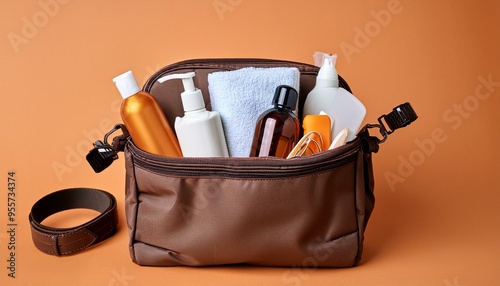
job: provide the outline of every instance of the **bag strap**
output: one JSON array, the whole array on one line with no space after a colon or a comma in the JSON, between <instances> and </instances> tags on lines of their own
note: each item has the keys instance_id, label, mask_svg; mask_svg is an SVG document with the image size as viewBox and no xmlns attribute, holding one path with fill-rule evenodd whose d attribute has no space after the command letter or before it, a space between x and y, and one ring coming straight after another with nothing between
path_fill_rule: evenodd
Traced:
<instances>
[{"instance_id":1,"label":"bag strap","mask_svg":"<svg viewBox=\"0 0 500 286\"><path fill-rule=\"evenodd\" d=\"M57 191L47 195L36 202L33 206L29 215L29 219L33 242L38 249L47 254L59 256L64 256L77 253L114 235L117 229L118 220L117 205L115 197L112 194L102 190L89 188L74 188ZM67 228L56 228L44 225L43 220L56 213L77 208L82 208L94 210L100 213L97 217L85 223L78 226Z\"/></svg>"}]
</instances>

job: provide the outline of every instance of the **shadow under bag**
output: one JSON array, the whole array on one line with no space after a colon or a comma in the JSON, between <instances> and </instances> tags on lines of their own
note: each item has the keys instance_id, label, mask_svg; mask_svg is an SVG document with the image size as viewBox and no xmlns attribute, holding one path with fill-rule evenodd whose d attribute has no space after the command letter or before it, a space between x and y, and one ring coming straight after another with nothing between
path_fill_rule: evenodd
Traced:
<instances>
[{"instance_id":1,"label":"shadow under bag","mask_svg":"<svg viewBox=\"0 0 500 286\"><path fill-rule=\"evenodd\" d=\"M338 148L308 156L285 159L271 157L261 158L175 158L154 155L140 150L126 135L115 137L112 147L124 150L126 171L126 217L130 240L129 247L132 260L139 265L156 266L174 266L178 265L199 266L237 264L276 266L348 267L357 265L361 259L365 229L374 205L374 183L372 165L372 153L377 152L380 144L396 129L407 125L417 118L408 102L378 119L379 123L365 125L354 140ZM158 71L148 80L143 89L156 97L171 124L183 113L180 95L184 88L178 80L161 84L156 81L161 77L172 73L196 72L195 85L202 90L207 109L211 108L208 90L207 75L212 72L238 69L246 67L296 67L301 71L299 113L304 103L305 97L314 86L319 67L290 61L255 59L205 59L184 61L167 66ZM371 128L379 129L383 139L368 134ZM346 82L339 77L341 87L350 90Z\"/></svg>"}]
</instances>

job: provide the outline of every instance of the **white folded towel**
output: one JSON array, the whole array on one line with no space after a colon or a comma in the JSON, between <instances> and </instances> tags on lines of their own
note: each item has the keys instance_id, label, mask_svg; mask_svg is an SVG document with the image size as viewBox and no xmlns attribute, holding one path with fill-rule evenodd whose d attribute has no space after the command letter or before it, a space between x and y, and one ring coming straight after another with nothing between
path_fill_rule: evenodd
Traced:
<instances>
[{"instance_id":1,"label":"white folded towel","mask_svg":"<svg viewBox=\"0 0 500 286\"><path fill-rule=\"evenodd\" d=\"M263 112L272 107L272 101L277 86L282 85L288 85L299 91L300 76L300 72L297 68L289 67L263 68L248 67L232 71L227 71L215 72L208 75L208 87L210 95L212 110L220 113L230 157L248 157L250 153L256 125L258 118Z\"/></svg>"}]
</instances>

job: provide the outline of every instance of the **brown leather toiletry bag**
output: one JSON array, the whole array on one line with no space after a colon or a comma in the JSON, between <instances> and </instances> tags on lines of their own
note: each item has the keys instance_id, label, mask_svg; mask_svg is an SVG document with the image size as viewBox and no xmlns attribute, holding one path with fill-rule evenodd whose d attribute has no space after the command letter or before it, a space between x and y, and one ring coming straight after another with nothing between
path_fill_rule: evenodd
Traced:
<instances>
[{"instance_id":1,"label":"brown leather toiletry bag","mask_svg":"<svg viewBox=\"0 0 500 286\"><path fill-rule=\"evenodd\" d=\"M129 247L132 260L139 265L158 266L174 266L178 265L199 266L235 264L278 266L349 267L359 264L362 253L365 229L374 205L374 181L372 167L372 153L377 152L379 145L395 129L405 126L417 118L410 104L406 103L378 119L379 123L365 125L354 140L341 147L312 155L287 159L269 157L265 158L173 158L154 155L136 148L132 140L118 137L113 141L116 148L122 142L126 163L126 216L130 240ZM180 81L171 81L161 84L156 81L166 74L196 71L195 86L202 89L207 108L211 109L207 77L210 72L239 69L245 67L297 67L300 72L299 111L303 105L305 97L314 86L318 68L308 64L278 60L256 59L203 59L185 61L166 66L151 76L142 89L156 97L172 126L176 116L183 116L180 93L184 90ZM368 130L373 128L381 133L377 136L370 136ZM340 86L350 90L346 82L340 77Z\"/></svg>"}]
</instances>

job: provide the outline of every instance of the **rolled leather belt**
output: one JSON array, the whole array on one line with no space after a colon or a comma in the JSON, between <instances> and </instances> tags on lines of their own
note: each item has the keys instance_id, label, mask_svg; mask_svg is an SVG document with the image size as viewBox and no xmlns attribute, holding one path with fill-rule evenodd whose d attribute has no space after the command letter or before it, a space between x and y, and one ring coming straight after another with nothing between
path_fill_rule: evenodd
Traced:
<instances>
[{"instance_id":1,"label":"rolled leather belt","mask_svg":"<svg viewBox=\"0 0 500 286\"><path fill-rule=\"evenodd\" d=\"M35 245L41 251L51 255L62 256L70 255L79 252L112 236L117 231L118 218L115 197L111 194L101 190L89 188L73 188L54 192L42 198L34 204L29 215L29 219L31 227L32 238ZM41 221L54 214L62 211L80 208L96 210L101 214L85 223L78 226L67 228L54 228L43 225Z\"/></svg>"}]
</instances>

